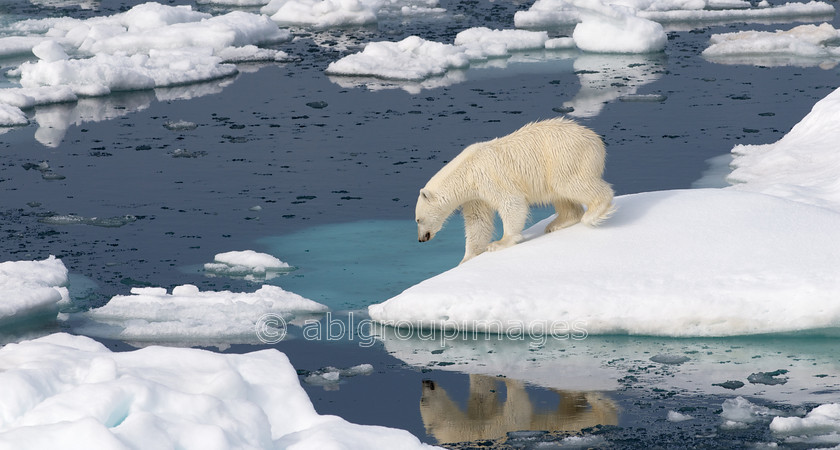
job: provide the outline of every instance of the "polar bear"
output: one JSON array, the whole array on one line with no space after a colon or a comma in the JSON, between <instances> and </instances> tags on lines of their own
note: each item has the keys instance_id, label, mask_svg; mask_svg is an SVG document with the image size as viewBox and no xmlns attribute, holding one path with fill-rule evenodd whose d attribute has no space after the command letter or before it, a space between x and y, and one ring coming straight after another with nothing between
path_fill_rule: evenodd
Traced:
<instances>
[{"instance_id":1,"label":"polar bear","mask_svg":"<svg viewBox=\"0 0 840 450\"><path fill-rule=\"evenodd\" d=\"M546 228L547 233L581 222L594 227L612 214L613 189L602 178L606 154L603 142L597 134L569 119L555 118L528 124L507 136L470 145L434 175L420 192L416 207L416 218L419 242L430 241L454 211L460 208L465 221L466 249L462 263L486 251L502 250L522 241L522 232L532 204L553 205L558 215ZM494 212L498 212L503 224L503 237L491 244L494 228Z\"/></svg>"}]
</instances>

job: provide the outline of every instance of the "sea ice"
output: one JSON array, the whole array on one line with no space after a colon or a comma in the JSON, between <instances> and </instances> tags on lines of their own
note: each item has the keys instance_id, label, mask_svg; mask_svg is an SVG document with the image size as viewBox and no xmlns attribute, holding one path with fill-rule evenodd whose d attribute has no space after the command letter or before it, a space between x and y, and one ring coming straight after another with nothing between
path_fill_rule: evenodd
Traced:
<instances>
[{"instance_id":1,"label":"sea ice","mask_svg":"<svg viewBox=\"0 0 840 450\"><path fill-rule=\"evenodd\" d=\"M751 424L758 421L781 415L782 412L765 406L757 405L743 397L739 396L733 399L728 399L723 402L721 416L724 420L722 427L728 429L746 428Z\"/></svg>"},{"instance_id":2,"label":"sea ice","mask_svg":"<svg viewBox=\"0 0 840 450\"><path fill-rule=\"evenodd\" d=\"M526 230L526 241L501 252L484 253L477 258L412 287L386 302L369 306L370 317L383 323L417 327L500 330L535 326L544 331L557 324L583 323L589 334L618 333L675 336L724 336L840 327L840 305L833 301L840 289L840 256L835 247L840 237L840 213L768 196L728 190L705 189L643 193L616 197L617 213L600 228L592 229L579 225L543 236L543 230L551 217Z\"/></svg>"},{"instance_id":3,"label":"sea ice","mask_svg":"<svg viewBox=\"0 0 840 450\"><path fill-rule=\"evenodd\" d=\"M272 0L261 9L262 13L270 16L272 20L282 25L296 25L311 26L315 28L326 28L338 26L357 25L364 25L374 23L378 20L375 10L376 2L357 0Z\"/></svg>"},{"instance_id":4,"label":"sea ice","mask_svg":"<svg viewBox=\"0 0 840 450\"><path fill-rule=\"evenodd\" d=\"M68 281L68 271L60 259L51 256L45 260L25 261L9 261L0 263L0 323L20 320L36 315L47 313L54 317L58 311L58 303L69 301L69 293L65 286Z\"/></svg>"},{"instance_id":5,"label":"sea ice","mask_svg":"<svg viewBox=\"0 0 840 450\"><path fill-rule=\"evenodd\" d=\"M813 409L803 417L774 417L770 425L771 431L778 434L790 436L808 437L811 439L805 442L829 442L840 443L840 403L827 403L819 406Z\"/></svg>"},{"instance_id":6,"label":"sea ice","mask_svg":"<svg viewBox=\"0 0 840 450\"><path fill-rule=\"evenodd\" d=\"M837 89L814 105L811 111L784 136L775 143L760 145L737 145L731 150L734 157L732 164L734 168L728 179L736 190L758 192L814 205L840 212L840 154L837 150L837 143L840 138L840 89ZM836 251L836 242L830 245Z\"/></svg>"},{"instance_id":7,"label":"sea ice","mask_svg":"<svg viewBox=\"0 0 840 450\"><path fill-rule=\"evenodd\" d=\"M678 411L669 410L667 414L667 420L670 422L681 422L694 419L689 415L677 412Z\"/></svg>"},{"instance_id":8,"label":"sea ice","mask_svg":"<svg viewBox=\"0 0 840 450\"><path fill-rule=\"evenodd\" d=\"M572 37L579 48L584 51L602 53L650 53L662 51L667 41L667 37L663 27L658 23L636 16L634 10L621 6L601 3L601 0L565 0L566 3L577 8L580 15L580 22L576 25Z\"/></svg>"},{"instance_id":9,"label":"sea ice","mask_svg":"<svg viewBox=\"0 0 840 450\"><path fill-rule=\"evenodd\" d=\"M208 340L230 342L230 339L239 339L243 342L256 342L258 338L256 328L266 314L272 314L288 321L297 314L313 314L326 312L328 307L276 286L266 285L252 293L238 293L227 291L201 291L193 284L174 287L170 295L164 288L131 288L131 295L114 296L105 306L88 311L84 316L95 322L80 325L86 334L140 342L199 342Z\"/></svg>"},{"instance_id":10,"label":"sea ice","mask_svg":"<svg viewBox=\"0 0 840 450\"><path fill-rule=\"evenodd\" d=\"M282 51L260 48L256 46L288 40L291 32L281 29L265 16L238 11L216 16L194 11L188 6L168 6L150 2L133 7L124 13L87 19L58 18L20 21L12 24L10 32L23 35L0 38L0 49L12 38L13 52L18 54L25 45L39 60L34 62L25 62L7 74L20 77L21 88L3 89L0 93L0 102L18 109L49 103L75 101L78 96L98 96L121 90L136 90L198 82L229 76L238 72L232 63L246 61L281 60L288 56ZM10 125L22 123L20 116L6 114L7 120L0 124Z\"/></svg>"},{"instance_id":11,"label":"sea ice","mask_svg":"<svg viewBox=\"0 0 840 450\"><path fill-rule=\"evenodd\" d=\"M271 255L250 250L244 251L234 251L216 254L214 258L214 262L205 264L203 269L211 275L218 275L240 277L253 280L260 279L267 279L271 278L279 272L288 271L294 269L288 264Z\"/></svg>"},{"instance_id":12,"label":"sea ice","mask_svg":"<svg viewBox=\"0 0 840 450\"><path fill-rule=\"evenodd\" d=\"M703 51L702 55L711 62L726 63L737 63L750 62L763 65L784 65L797 64L802 65L829 62L836 64L840 59L840 49L826 44L840 39L840 31L826 22L818 26L811 24L798 26L788 30L778 30L774 32L760 31L745 31L711 35L710 46Z\"/></svg>"},{"instance_id":13,"label":"sea ice","mask_svg":"<svg viewBox=\"0 0 840 450\"><path fill-rule=\"evenodd\" d=\"M49 449L57 446L72 449L107 448L175 448L196 449L219 448L395 448L412 449L429 448L405 430L352 424L337 416L319 415L301 386L296 372L284 354L272 349L243 354L222 354L196 349L150 347L134 351L114 353L90 338L65 334L54 334L38 339L0 347L0 441L3 448Z\"/></svg>"}]
</instances>

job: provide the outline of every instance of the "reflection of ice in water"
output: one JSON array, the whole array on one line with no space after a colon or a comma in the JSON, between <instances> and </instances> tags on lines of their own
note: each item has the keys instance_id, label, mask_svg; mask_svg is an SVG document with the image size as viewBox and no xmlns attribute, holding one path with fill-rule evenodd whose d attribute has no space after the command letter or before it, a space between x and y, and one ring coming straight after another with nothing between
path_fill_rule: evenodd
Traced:
<instances>
[{"instance_id":1,"label":"reflection of ice in water","mask_svg":"<svg viewBox=\"0 0 840 450\"><path fill-rule=\"evenodd\" d=\"M644 55L611 55L583 54L575 60L574 69L580 79L581 89L573 99L563 104L574 109L569 115L576 117L593 117L598 115L605 104L625 96L635 94L640 87L658 80L665 69L666 58L662 54Z\"/></svg>"},{"instance_id":2,"label":"reflection of ice in water","mask_svg":"<svg viewBox=\"0 0 840 450\"><path fill-rule=\"evenodd\" d=\"M134 91L123 93L115 93L108 96L80 98L76 103L62 103L35 107L34 120L38 125L35 135L36 140L47 147L57 147L62 141L68 129L74 125L78 126L88 122L97 122L115 119L148 108L155 99L159 101L187 100L221 92L224 87L233 82L232 78L203 83L150 90Z\"/></svg>"},{"instance_id":3,"label":"reflection of ice in water","mask_svg":"<svg viewBox=\"0 0 840 450\"><path fill-rule=\"evenodd\" d=\"M691 188L718 188L727 187L731 185L726 179L732 171L731 164L733 157L732 153L728 153L705 160L709 167L703 172L702 177L691 184Z\"/></svg>"},{"instance_id":4,"label":"reflection of ice in water","mask_svg":"<svg viewBox=\"0 0 840 450\"><path fill-rule=\"evenodd\" d=\"M476 333L456 334L404 328L379 327L374 329L390 354L412 366L495 377L501 376L545 388L565 391L594 392L612 391L618 389L626 375L633 375L638 386L648 386L679 391L689 395L731 395L756 396L771 401L792 403L835 401L840 366L834 350L835 337L759 337L689 340L620 336L590 336L580 339L539 336L505 336ZM787 383L772 385L750 382L749 378L757 373L772 373L780 369L786 370ZM651 355L664 354L681 357L681 364L658 363L651 360ZM744 385L734 390L720 386L727 381L742 381Z\"/></svg>"}]
</instances>

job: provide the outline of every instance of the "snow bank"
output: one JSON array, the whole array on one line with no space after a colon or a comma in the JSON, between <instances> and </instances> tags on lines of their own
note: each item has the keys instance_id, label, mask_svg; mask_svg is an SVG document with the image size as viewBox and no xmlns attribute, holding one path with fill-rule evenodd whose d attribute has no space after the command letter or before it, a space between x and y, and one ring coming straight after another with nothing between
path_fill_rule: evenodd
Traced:
<instances>
[{"instance_id":1,"label":"snow bank","mask_svg":"<svg viewBox=\"0 0 840 450\"><path fill-rule=\"evenodd\" d=\"M429 448L406 431L375 426L354 425L336 416L319 416L299 383L298 376L285 355L275 350L266 350L245 354L220 354L194 349L151 347L130 352L114 353L90 338L61 334L54 334L40 339L7 345L0 350L0 440L5 448L49 449L60 443L63 448L183 448L187 449L232 448Z\"/></svg>"},{"instance_id":2,"label":"snow bank","mask_svg":"<svg viewBox=\"0 0 840 450\"><path fill-rule=\"evenodd\" d=\"M835 300L840 288L840 252L836 251L840 233L840 215L824 209L759 194L714 189L644 193L617 197L618 212L601 228L591 229L580 225L542 236L549 218L526 230L530 240L498 253L486 253L462 265L412 287L390 300L368 307L371 318L386 324L407 327L457 328L496 331L523 329L545 333L577 323L590 334L620 333L672 336L725 336L840 327L840 306Z\"/></svg>"},{"instance_id":3,"label":"snow bank","mask_svg":"<svg viewBox=\"0 0 840 450\"><path fill-rule=\"evenodd\" d=\"M166 6L151 2L136 6L123 13L83 20L67 18L28 20L13 24L11 32L24 35L0 38L0 48L13 39L11 52L20 53L26 45L39 60L25 63L8 73L13 76L19 76L21 88L0 91L0 102L19 109L42 104L77 100L77 96L95 96L106 95L113 91L137 90L199 82L229 76L238 72L233 62L285 59L287 55L282 51L265 49L256 46L290 39L290 34L264 16L237 11L219 16L193 11L189 6ZM0 124L11 125L22 123L21 117L5 113L6 120Z\"/></svg>"},{"instance_id":4,"label":"snow bank","mask_svg":"<svg viewBox=\"0 0 840 450\"><path fill-rule=\"evenodd\" d=\"M731 151L735 155L732 165L734 169L727 179L736 185L731 189L763 193L831 209L840 212L840 154L837 150L837 143L840 138L840 88L815 104L810 113L777 142L763 145L737 145ZM835 242L833 249L837 249Z\"/></svg>"},{"instance_id":5,"label":"snow bank","mask_svg":"<svg viewBox=\"0 0 840 450\"><path fill-rule=\"evenodd\" d=\"M234 251L216 254L213 263L205 263L204 270L211 275L218 275L240 277L244 277L250 280L271 278L278 272L287 271L293 269L289 264L280 260L274 256L249 250L243 251Z\"/></svg>"},{"instance_id":6,"label":"snow bank","mask_svg":"<svg viewBox=\"0 0 840 450\"><path fill-rule=\"evenodd\" d=\"M713 62L739 62L744 60L762 64L769 62L773 65L788 64L794 63L798 60L822 62L826 61L836 63L840 57L840 48L834 47L827 44L840 38L840 31L826 23L817 26L812 24L798 26L788 30L780 30L773 32L751 31L717 34L712 35L710 39L710 46L702 52L703 56ZM772 60L779 60L776 64L772 64Z\"/></svg>"},{"instance_id":7,"label":"snow bank","mask_svg":"<svg viewBox=\"0 0 840 450\"><path fill-rule=\"evenodd\" d=\"M19 320L40 313L49 312L54 315L57 311L57 304L62 301L69 301L69 294L66 285L68 281L68 272L62 261L52 256L42 261L10 261L0 263L0 323Z\"/></svg>"},{"instance_id":8,"label":"snow bank","mask_svg":"<svg viewBox=\"0 0 840 450\"><path fill-rule=\"evenodd\" d=\"M352 54L330 64L325 71L330 75L359 76L368 76L386 79L419 81L430 77L443 75L449 70L469 67L470 62L509 56L512 52L533 49L545 48L548 38L547 33L521 30L493 30L482 27L478 27L465 30L457 34L453 45L425 40L416 36L410 36L398 42L389 42L385 41L368 43L362 52Z\"/></svg>"},{"instance_id":9,"label":"snow bank","mask_svg":"<svg viewBox=\"0 0 840 450\"><path fill-rule=\"evenodd\" d=\"M193 284L174 287L170 295L164 288L131 288L131 295L114 297L104 306L89 311L85 316L105 326L83 325L87 334L126 340L162 342L181 341L192 342L206 340L223 341L227 339L245 338L247 342L256 341L258 337L256 331L259 321L267 314L272 314L285 320L301 313L321 313L327 311L327 307L276 286L265 285L253 293L245 293L201 291Z\"/></svg>"}]
</instances>

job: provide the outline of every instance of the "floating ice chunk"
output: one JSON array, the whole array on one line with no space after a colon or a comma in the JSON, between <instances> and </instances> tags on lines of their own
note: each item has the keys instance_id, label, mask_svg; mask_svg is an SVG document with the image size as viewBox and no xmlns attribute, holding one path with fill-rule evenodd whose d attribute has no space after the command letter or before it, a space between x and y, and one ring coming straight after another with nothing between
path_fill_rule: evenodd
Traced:
<instances>
[{"instance_id":1,"label":"floating ice chunk","mask_svg":"<svg viewBox=\"0 0 840 450\"><path fill-rule=\"evenodd\" d=\"M86 217L73 214L67 215L53 215L39 219L39 222L54 225L89 225L110 228L117 228L138 220L138 216L130 215L116 216L103 218L95 217ZM43 171L45 175L53 172L46 169Z\"/></svg>"},{"instance_id":2,"label":"floating ice chunk","mask_svg":"<svg viewBox=\"0 0 840 450\"><path fill-rule=\"evenodd\" d=\"M295 269L287 263L271 255L250 250L244 251L232 251L215 255L214 262L205 264L204 269L211 274L218 275L241 277L247 277L245 279L270 278L269 273L283 272Z\"/></svg>"},{"instance_id":3,"label":"floating ice chunk","mask_svg":"<svg viewBox=\"0 0 840 450\"><path fill-rule=\"evenodd\" d=\"M132 288L131 295L114 296L105 306L87 312L86 317L110 326L106 327L89 326L89 334L135 341L191 341L227 338L244 338L256 341L255 327L265 314L277 314L285 320L302 313L321 313L327 311L327 307L276 286L265 285L253 293L236 293L228 291L201 291L194 285L182 285L174 288L169 295L164 288Z\"/></svg>"},{"instance_id":4,"label":"floating ice chunk","mask_svg":"<svg viewBox=\"0 0 840 450\"><path fill-rule=\"evenodd\" d=\"M787 383L788 379L787 377L780 377L788 371L783 369L771 372L759 372L750 374L747 379L751 383L755 384L774 385L778 385Z\"/></svg>"},{"instance_id":5,"label":"floating ice chunk","mask_svg":"<svg viewBox=\"0 0 840 450\"><path fill-rule=\"evenodd\" d=\"M650 358L650 361L662 364L673 365L679 365L691 360L690 358L684 355L664 354L658 354Z\"/></svg>"},{"instance_id":6,"label":"floating ice chunk","mask_svg":"<svg viewBox=\"0 0 840 450\"><path fill-rule=\"evenodd\" d=\"M269 3L270 0L196 0L196 4L208 4L228 6L244 7L257 6L263 6Z\"/></svg>"},{"instance_id":7,"label":"floating ice chunk","mask_svg":"<svg viewBox=\"0 0 840 450\"><path fill-rule=\"evenodd\" d=\"M762 145L737 145L731 150L735 157L732 162L734 169L727 179L735 185L731 189L758 192L828 208L840 212L840 155L837 149L837 143L840 138L840 88L816 103L812 110L783 137L778 142Z\"/></svg>"},{"instance_id":8,"label":"floating ice chunk","mask_svg":"<svg viewBox=\"0 0 840 450\"><path fill-rule=\"evenodd\" d=\"M563 37L559 38L555 38L551 39L545 42L545 48L551 50L568 49L572 49L576 48L576 46L573 38L569 37Z\"/></svg>"},{"instance_id":9,"label":"floating ice chunk","mask_svg":"<svg viewBox=\"0 0 840 450\"><path fill-rule=\"evenodd\" d=\"M675 411L669 410L667 414L667 420L670 422L682 422L694 419L692 416Z\"/></svg>"},{"instance_id":10,"label":"floating ice chunk","mask_svg":"<svg viewBox=\"0 0 840 450\"><path fill-rule=\"evenodd\" d=\"M163 126L168 130L173 131L185 131L197 129L197 125L193 122L186 121L182 120L176 121L169 121L165 122Z\"/></svg>"},{"instance_id":11,"label":"floating ice chunk","mask_svg":"<svg viewBox=\"0 0 840 450\"><path fill-rule=\"evenodd\" d=\"M113 352L87 337L55 334L38 339L4 346L0 350L0 438L8 448L54 448L58 441L75 448L396 448L409 450L429 448L405 430L352 424L336 416L318 415L301 385L296 372L284 354L272 349L243 354L223 354L195 349L153 347L127 352Z\"/></svg>"},{"instance_id":12,"label":"floating ice chunk","mask_svg":"<svg viewBox=\"0 0 840 450\"><path fill-rule=\"evenodd\" d=\"M814 408L803 417L774 417L770 425L770 430L776 433L793 436L808 436L813 438L824 437L824 442L840 442L840 403L829 403ZM833 436L833 441L829 440Z\"/></svg>"},{"instance_id":13,"label":"floating ice chunk","mask_svg":"<svg viewBox=\"0 0 840 450\"><path fill-rule=\"evenodd\" d=\"M840 328L840 304L832 300L840 290L840 252L836 251L840 236L840 213L769 196L717 189L654 192L616 197L617 213L599 229L574 226L560 232L542 234L550 217L525 231L526 241L501 252L490 252L414 286L383 303L369 306L370 317L380 322L414 327L502 331L578 324L590 334L638 334L676 336L719 336ZM581 257L554 258L558 252Z\"/></svg>"},{"instance_id":14,"label":"floating ice chunk","mask_svg":"<svg viewBox=\"0 0 840 450\"><path fill-rule=\"evenodd\" d=\"M774 416L779 416L783 412L777 410L755 404L740 396L733 399L728 399L723 402L721 416L724 420L722 427L728 429L746 428L751 424L758 421L768 419Z\"/></svg>"},{"instance_id":15,"label":"floating ice chunk","mask_svg":"<svg viewBox=\"0 0 840 450\"><path fill-rule=\"evenodd\" d=\"M0 263L0 323L18 320L35 315L47 313L55 317L58 303L69 301L69 295L66 286L68 279L68 271L60 259L51 256L42 261L10 261Z\"/></svg>"},{"instance_id":16,"label":"floating ice chunk","mask_svg":"<svg viewBox=\"0 0 840 450\"><path fill-rule=\"evenodd\" d=\"M581 16L581 22L576 25L572 36L577 46L584 51L603 53L650 53L662 51L667 41L667 37L663 27L658 23L636 16L634 10L613 5L601 3L601 0L565 0L570 4L578 8Z\"/></svg>"},{"instance_id":17,"label":"floating ice chunk","mask_svg":"<svg viewBox=\"0 0 840 450\"><path fill-rule=\"evenodd\" d=\"M322 386L326 389L336 389L342 378L347 378L362 375L370 375L374 370L372 365L368 364L361 364L345 369L340 369L333 367L327 367L317 371L306 374L303 380L308 384Z\"/></svg>"},{"instance_id":18,"label":"floating ice chunk","mask_svg":"<svg viewBox=\"0 0 840 450\"><path fill-rule=\"evenodd\" d=\"M465 48L468 58L475 60L496 57L504 57L515 51L544 48L548 38L547 32L543 32L520 30L492 30L485 27L469 28L460 32L455 37L454 44Z\"/></svg>"},{"instance_id":19,"label":"floating ice chunk","mask_svg":"<svg viewBox=\"0 0 840 450\"><path fill-rule=\"evenodd\" d=\"M463 68L469 66L469 59L464 48L458 46L429 41L416 36L410 36L398 42L372 42L367 44L362 52L349 55L337 61L330 63L325 72L330 75L373 76L387 79L420 80L437 75L441 75L452 68Z\"/></svg>"},{"instance_id":20,"label":"floating ice chunk","mask_svg":"<svg viewBox=\"0 0 840 450\"><path fill-rule=\"evenodd\" d=\"M831 61L835 62L840 61L840 49L826 44L840 39L840 30L835 29L830 24L824 23L818 26L811 24L798 26L788 30L779 30L774 32L754 31L746 31L711 35L710 46L701 53L704 57L714 62L736 62L745 61L766 62L775 57L796 57L804 60ZM781 64L791 61L796 62L791 58L778 58Z\"/></svg>"},{"instance_id":21,"label":"floating ice chunk","mask_svg":"<svg viewBox=\"0 0 840 450\"><path fill-rule=\"evenodd\" d=\"M372 24L378 20L374 8L375 2L367 2L359 0L273 0L261 9L261 13L270 15L271 20L283 25L298 25L311 26L317 28L325 28L339 26Z\"/></svg>"}]
</instances>

